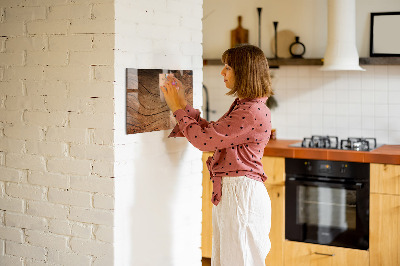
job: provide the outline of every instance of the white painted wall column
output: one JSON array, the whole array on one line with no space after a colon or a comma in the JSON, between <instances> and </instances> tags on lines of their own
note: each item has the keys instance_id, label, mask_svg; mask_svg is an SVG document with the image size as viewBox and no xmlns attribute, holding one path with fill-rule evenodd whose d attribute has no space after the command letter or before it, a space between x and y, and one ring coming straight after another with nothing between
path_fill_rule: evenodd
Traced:
<instances>
[{"instance_id":1,"label":"white painted wall column","mask_svg":"<svg viewBox=\"0 0 400 266\"><path fill-rule=\"evenodd\" d=\"M115 16L116 20L115 61L115 115L114 124L116 189L115 218L115 265L161 265L172 266L201 265L201 213L202 171L201 152L192 147L185 138L168 139L169 130L130 135L126 135L125 120L126 97L125 76L125 68L185 69L193 70L194 94L194 107L202 107L202 0L159 0L155 1L139 0L135 1L125 0L116 0Z\"/></svg>"}]
</instances>

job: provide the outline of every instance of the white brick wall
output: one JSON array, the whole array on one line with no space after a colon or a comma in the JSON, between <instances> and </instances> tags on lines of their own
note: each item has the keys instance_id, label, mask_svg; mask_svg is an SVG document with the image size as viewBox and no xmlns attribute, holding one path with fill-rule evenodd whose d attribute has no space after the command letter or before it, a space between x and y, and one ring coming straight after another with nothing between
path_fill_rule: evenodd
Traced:
<instances>
[{"instance_id":1,"label":"white brick wall","mask_svg":"<svg viewBox=\"0 0 400 266\"><path fill-rule=\"evenodd\" d=\"M0 6L0 140L0 264L25 266L50 264L73 265L144 265L201 265L200 240L201 206L201 154L182 139L167 139L167 131L125 136L125 67L149 68L190 69L194 70L194 106L201 107L202 59L202 0L179 1L165 0L150 1L104 0L1 0ZM114 177L119 181L114 194ZM187 204L191 205L191 214L187 213ZM114 246L123 248L115 248L118 253L114 258ZM114 238L115 225L118 233Z\"/></svg>"},{"instance_id":2,"label":"white brick wall","mask_svg":"<svg viewBox=\"0 0 400 266\"><path fill-rule=\"evenodd\" d=\"M114 0L1 0L0 5L0 102L0 265L112 265L113 255L114 177L113 125L114 101Z\"/></svg>"}]
</instances>

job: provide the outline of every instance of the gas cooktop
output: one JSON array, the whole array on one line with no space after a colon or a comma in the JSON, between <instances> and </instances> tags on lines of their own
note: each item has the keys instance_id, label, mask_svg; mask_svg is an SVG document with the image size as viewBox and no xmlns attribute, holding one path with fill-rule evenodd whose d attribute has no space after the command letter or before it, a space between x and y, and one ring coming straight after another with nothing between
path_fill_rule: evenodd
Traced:
<instances>
[{"instance_id":1,"label":"gas cooktop","mask_svg":"<svg viewBox=\"0 0 400 266\"><path fill-rule=\"evenodd\" d=\"M322 136L314 135L310 137L305 137L302 142L297 143L288 145L292 147L313 148L334 149L345 150L366 151L370 151L382 145L377 145L376 138L351 137L339 141L339 138L336 136Z\"/></svg>"}]
</instances>

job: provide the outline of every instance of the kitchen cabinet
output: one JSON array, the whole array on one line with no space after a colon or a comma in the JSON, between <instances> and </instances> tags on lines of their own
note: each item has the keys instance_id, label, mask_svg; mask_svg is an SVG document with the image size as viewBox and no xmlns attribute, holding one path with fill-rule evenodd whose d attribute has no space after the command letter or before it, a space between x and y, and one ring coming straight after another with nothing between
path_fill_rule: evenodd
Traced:
<instances>
[{"instance_id":1,"label":"kitchen cabinet","mask_svg":"<svg viewBox=\"0 0 400 266\"><path fill-rule=\"evenodd\" d=\"M314 266L318 265L329 266L345 265L358 266L362 266L369 265L369 255L368 251L345 248L313 244L290 241L285 240L284 247L285 256L284 265L287 266Z\"/></svg>"},{"instance_id":2,"label":"kitchen cabinet","mask_svg":"<svg viewBox=\"0 0 400 266\"><path fill-rule=\"evenodd\" d=\"M262 162L265 172L268 178L265 184L266 187L271 200L272 210L272 216L270 238L272 246L270 251L266 259L266 265L283 265L283 261L284 225L284 182L285 178L284 173L284 157L263 157ZM206 161L209 156L213 156L211 152L203 152L203 183L202 206L202 210L203 214L202 219L202 257L210 258L212 253L212 205L211 201L212 189L212 184L210 181L210 176L206 165Z\"/></svg>"},{"instance_id":3,"label":"kitchen cabinet","mask_svg":"<svg viewBox=\"0 0 400 266\"><path fill-rule=\"evenodd\" d=\"M400 165L370 163L370 246L369 251L313 244L285 240L285 157L264 156L262 162L268 178L265 184L271 199L272 209L272 216L270 238L272 245L271 249L266 259L266 265L333 265L363 265L379 266L384 265L400 265ZM203 213L202 232L202 256L210 259L212 250L212 204L210 200L212 193L212 184L209 179L209 173L205 163L208 157L212 156L212 152L204 152L203 157L203 204L202 209Z\"/></svg>"},{"instance_id":4,"label":"kitchen cabinet","mask_svg":"<svg viewBox=\"0 0 400 266\"><path fill-rule=\"evenodd\" d=\"M378 164L370 163L370 189L371 193L389 194L394 195L400 195L400 165L382 164Z\"/></svg>"},{"instance_id":5,"label":"kitchen cabinet","mask_svg":"<svg viewBox=\"0 0 400 266\"><path fill-rule=\"evenodd\" d=\"M265 183L271 202L271 228L269 236L271 243L271 249L266 258L266 266L279 265L283 265L283 258L285 226L284 217L285 219L285 186L284 188L285 180L285 159L282 157L270 157L264 156L262 159L263 168L268 178Z\"/></svg>"},{"instance_id":6,"label":"kitchen cabinet","mask_svg":"<svg viewBox=\"0 0 400 266\"><path fill-rule=\"evenodd\" d=\"M400 265L400 184L400 165L378 164L370 164L371 174L370 173L371 184L370 207L370 266L381 265Z\"/></svg>"},{"instance_id":7,"label":"kitchen cabinet","mask_svg":"<svg viewBox=\"0 0 400 266\"><path fill-rule=\"evenodd\" d=\"M210 175L206 163L208 157L214 154L211 152L204 152L202 156L203 166L203 179L202 184L203 188L202 197L202 233L201 237L202 249L202 257L211 258L212 252L212 207L213 205L211 201L212 191L212 183L210 180Z\"/></svg>"}]
</instances>

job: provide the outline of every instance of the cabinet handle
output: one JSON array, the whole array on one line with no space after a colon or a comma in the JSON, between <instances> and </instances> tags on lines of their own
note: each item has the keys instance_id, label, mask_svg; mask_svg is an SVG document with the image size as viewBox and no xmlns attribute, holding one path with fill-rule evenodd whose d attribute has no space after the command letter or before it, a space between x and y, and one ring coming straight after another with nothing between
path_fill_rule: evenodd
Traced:
<instances>
[{"instance_id":1,"label":"cabinet handle","mask_svg":"<svg viewBox=\"0 0 400 266\"><path fill-rule=\"evenodd\" d=\"M331 256L335 256L335 254L330 254L324 253L314 252L314 254L318 255Z\"/></svg>"}]
</instances>

